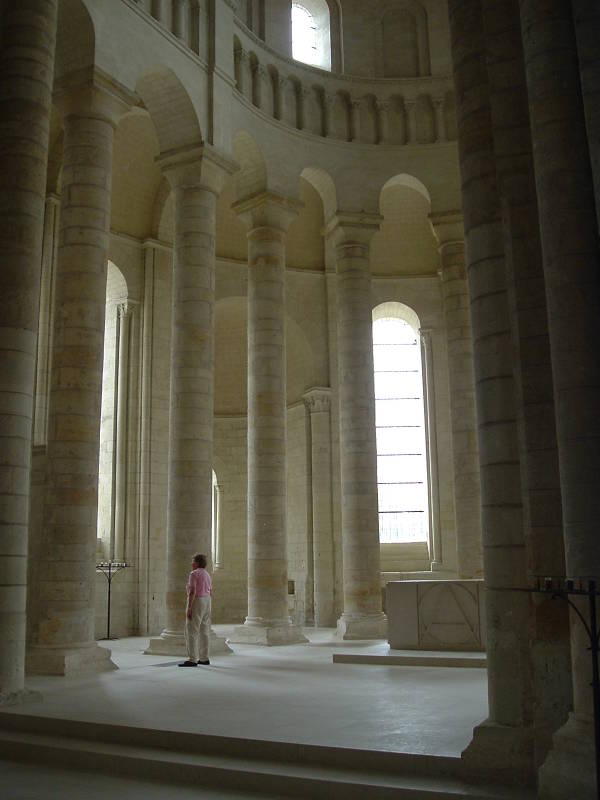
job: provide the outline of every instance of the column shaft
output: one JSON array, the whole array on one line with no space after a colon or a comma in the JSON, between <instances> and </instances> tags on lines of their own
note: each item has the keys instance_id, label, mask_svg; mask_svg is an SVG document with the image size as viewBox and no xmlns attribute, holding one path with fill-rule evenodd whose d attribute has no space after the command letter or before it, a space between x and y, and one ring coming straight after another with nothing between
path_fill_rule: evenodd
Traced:
<instances>
[{"instance_id":1,"label":"column shaft","mask_svg":"<svg viewBox=\"0 0 600 800\"><path fill-rule=\"evenodd\" d=\"M525 539L528 571L535 576L564 575L564 550L553 388L547 313L529 114L518 0L482 0L482 15L486 40L487 62L497 181L502 210L504 245L516 381ZM572 701L569 659L568 607L547 597L535 596L532 606L530 637L530 657L532 676L534 747L534 763L537 767L547 754L553 732L565 719ZM509 85L505 78L509 71L512 77Z\"/></svg>"},{"instance_id":2,"label":"column shaft","mask_svg":"<svg viewBox=\"0 0 600 800\"><path fill-rule=\"evenodd\" d=\"M298 626L292 624L288 614L287 597L286 395L285 302L285 232L296 211L295 205L277 196L264 195L233 206L248 224L248 538L248 614L244 626L236 629L232 641L247 641L268 645L305 641Z\"/></svg>"},{"instance_id":3,"label":"column shaft","mask_svg":"<svg viewBox=\"0 0 600 800\"><path fill-rule=\"evenodd\" d=\"M109 651L96 645L94 631L94 598L96 541L98 502L98 467L108 240L110 217L112 154L117 108L124 108L115 98L107 98L106 115L97 108L103 97L92 89L65 98L66 106L59 243L47 451L47 478L43 531L44 563L37 576L39 594L44 598L39 619L34 622L34 645L28 657L28 668L34 672L61 674L113 668Z\"/></svg>"},{"instance_id":4,"label":"column shaft","mask_svg":"<svg viewBox=\"0 0 600 800\"><path fill-rule=\"evenodd\" d=\"M308 392L304 397L310 417L311 467L312 482L311 489L312 510L313 546L312 558L314 567L314 618L316 627L331 627L335 625L334 604L334 570L332 510L331 450L330 389L315 389Z\"/></svg>"},{"instance_id":5,"label":"column shaft","mask_svg":"<svg viewBox=\"0 0 600 800\"><path fill-rule=\"evenodd\" d=\"M454 471L454 493L458 575L467 578L481 577L483 573L483 560L481 536L481 503L473 357L473 346L465 258L464 242L441 244L442 283L448 354L451 422Z\"/></svg>"},{"instance_id":6,"label":"column shaft","mask_svg":"<svg viewBox=\"0 0 600 800\"><path fill-rule=\"evenodd\" d=\"M34 432L33 441L34 445L45 445L47 438L48 401L54 306L54 297L60 197L54 195L47 195L44 218L44 230L42 252L42 272L40 284L39 319L37 350L36 381L34 424Z\"/></svg>"},{"instance_id":7,"label":"column shaft","mask_svg":"<svg viewBox=\"0 0 600 800\"><path fill-rule=\"evenodd\" d=\"M530 602L527 593L503 591L511 587L525 587L527 574L518 432L518 415L509 306L506 281L502 220L497 182L480 0L449 0L449 14L459 134L459 153L473 339L482 507L482 536L486 584L485 605L487 636L489 719L474 730L474 740L462 755L473 772L497 773L501 779L533 781L532 701L529 650Z\"/></svg>"},{"instance_id":8,"label":"column shaft","mask_svg":"<svg viewBox=\"0 0 600 800\"><path fill-rule=\"evenodd\" d=\"M527 83L545 283L555 403L567 576L600 579L600 551L597 532L600 515L600 359L600 256L592 170L582 95L580 69L571 3L563 0L553 3L551 15L546 4L535 0L520 1L522 39ZM589 642L581 622L571 615L571 650L573 677L573 715L554 738L554 749L541 773L543 797L562 797L566 791L582 797L595 796L591 678ZM587 602L580 601L580 611L587 617Z\"/></svg>"},{"instance_id":9,"label":"column shaft","mask_svg":"<svg viewBox=\"0 0 600 800\"><path fill-rule=\"evenodd\" d=\"M19 701L24 695L24 674L26 619L26 590L32 424L40 282L40 270L56 26L57 0L37 0L24 7L17 0L3 4L2 48L0 54L0 206L2 222L0 233L0 451L2 455L0 467L0 638L0 704Z\"/></svg>"},{"instance_id":10,"label":"column shaft","mask_svg":"<svg viewBox=\"0 0 600 800\"><path fill-rule=\"evenodd\" d=\"M118 561L126 560L126 527L128 443L127 421L128 417L129 357L131 311L126 302L118 306L118 358L116 394L116 417L115 422L116 430L114 455L115 463L114 512L114 550L113 557Z\"/></svg>"},{"instance_id":11,"label":"column shaft","mask_svg":"<svg viewBox=\"0 0 600 800\"><path fill-rule=\"evenodd\" d=\"M214 376L214 327L216 200L232 165L207 145L161 157L159 161L172 186L174 201L174 253L172 299L167 532L166 626L160 636L151 639L147 654L185 654L184 626L185 620L185 589L193 555L201 552L206 556L211 570L212 544L212 503ZM224 640L213 633L211 637L211 652L230 652Z\"/></svg>"},{"instance_id":12,"label":"column shaft","mask_svg":"<svg viewBox=\"0 0 600 800\"><path fill-rule=\"evenodd\" d=\"M378 638L387 636L387 622L382 610L377 475L377 461L372 332L372 309L368 241L378 226L373 224L367 231L338 228L336 234L340 420L340 444L342 513L344 611L338 623L338 631L345 639Z\"/></svg>"}]
</instances>

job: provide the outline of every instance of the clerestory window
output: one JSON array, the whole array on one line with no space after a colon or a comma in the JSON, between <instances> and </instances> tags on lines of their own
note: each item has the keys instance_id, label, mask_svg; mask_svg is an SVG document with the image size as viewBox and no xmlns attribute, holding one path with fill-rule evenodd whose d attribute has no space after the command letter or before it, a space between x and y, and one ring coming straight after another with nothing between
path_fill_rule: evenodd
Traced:
<instances>
[{"instance_id":1,"label":"clerestory window","mask_svg":"<svg viewBox=\"0 0 600 800\"><path fill-rule=\"evenodd\" d=\"M386 316L374 320L373 328L374 368L376 409L377 459L380 543L403 543L429 541L429 499L423 383L419 332L403 318Z\"/></svg>"}]
</instances>

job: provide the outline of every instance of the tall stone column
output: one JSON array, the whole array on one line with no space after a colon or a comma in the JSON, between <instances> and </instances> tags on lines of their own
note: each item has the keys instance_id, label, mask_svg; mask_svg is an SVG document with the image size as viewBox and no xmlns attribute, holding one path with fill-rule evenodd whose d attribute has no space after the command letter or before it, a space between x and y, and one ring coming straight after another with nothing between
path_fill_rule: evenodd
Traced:
<instances>
[{"instance_id":1,"label":"tall stone column","mask_svg":"<svg viewBox=\"0 0 600 800\"><path fill-rule=\"evenodd\" d=\"M333 547L331 458L331 425L330 420L331 388L315 388L310 390L303 396L310 418L311 473L312 477L311 491L312 507L314 586L314 618L316 627L335 627L334 602L334 562Z\"/></svg>"},{"instance_id":2,"label":"tall stone column","mask_svg":"<svg viewBox=\"0 0 600 800\"><path fill-rule=\"evenodd\" d=\"M600 518L600 329L600 256L593 179L583 105L572 5L568 0L553 2L551 15L546 4L535 0L520 0L521 29L529 105L544 275L548 310L548 328L553 377L565 547L566 572L569 577L600 582L600 548L598 544L598 522ZM571 651L573 683L573 710L566 724L554 735L554 747L540 773L541 796L551 798L574 796L583 798L596 797L590 656L588 638L580 621L571 614ZM581 599L578 610L587 617L589 605Z\"/></svg>"},{"instance_id":3,"label":"tall stone column","mask_svg":"<svg viewBox=\"0 0 600 800\"><path fill-rule=\"evenodd\" d=\"M98 469L108 241L111 200L111 181L114 132L118 119L127 109L131 98L95 78L91 84L58 92L55 96L63 111L65 128L59 242L56 282L56 299L49 409L46 488L42 537L43 567L37 570L37 591L44 602L39 604L39 618L32 621L33 645L28 653L28 671L45 674L72 674L113 668L109 651L96 645L94 633L94 593L98 497Z\"/></svg>"},{"instance_id":4,"label":"tall stone column","mask_svg":"<svg viewBox=\"0 0 600 800\"><path fill-rule=\"evenodd\" d=\"M116 428L115 445L113 456L115 462L113 499L114 505L114 537L112 559L119 561L126 560L126 527L128 443L127 419L128 415L129 369L130 327L132 312L132 303L128 301L119 304L117 308L118 319L117 384L115 388L116 398L116 407L115 424Z\"/></svg>"},{"instance_id":5,"label":"tall stone column","mask_svg":"<svg viewBox=\"0 0 600 800\"><path fill-rule=\"evenodd\" d=\"M473 345L466 268L465 248L461 214L457 212L431 215L431 221L440 245L442 286L448 355L452 441L454 469L454 497L458 571L461 578L481 577L483 573L483 560L481 530L481 502L473 356Z\"/></svg>"},{"instance_id":6,"label":"tall stone column","mask_svg":"<svg viewBox=\"0 0 600 800\"><path fill-rule=\"evenodd\" d=\"M487 637L489 718L474 729L474 739L462 755L469 771L496 776L503 780L531 782L534 778L532 713L533 705L529 642L531 618L529 594L508 589L522 589L528 585L518 428L518 404L504 248L502 216L497 182L484 35L480 0L448 0L459 137L459 154L473 343L482 507L482 536L485 582L485 608Z\"/></svg>"},{"instance_id":7,"label":"tall stone column","mask_svg":"<svg viewBox=\"0 0 600 800\"><path fill-rule=\"evenodd\" d=\"M37 349L36 382L33 445L45 445L47 438L48 400L54 307L54 296L60 199L57 195L49 194L46 198L42 255L42 271L40 285L39 318Z\"/></svg>"},{"instance_id":8,"label":"tall stone column","mask_svg":"<svg viewBox=\"0 0 600 800\"><path fill-rule=\"evenodd\" d=\"M372 309L369 252L370 239L379 228L381 218L375 215L345 213L334 217L325 232L332 237L336 248L339 374L340 451L341 471L344 610L338 622L338 634L345 639L387 638L387 620L382 610L377 475L377 462L372 330Z\"/></svg>"},{"instance_id":9,"label":"tall stone column","mask_svg":"<svg viewBox=\"0 0 600 800\"><path fill-rule=\"evenodd\" d=\"M288 612L287 583L286 406L285 291L285 233L300 207L298 202L266 192L236 203L233 207L248 227L248 613L244 625L236 628L230 641L266 645L289 644L306 641L299 626L292 624Z\"/></svg>"},{"instance_id":10,"label":"tall stone column","mask_svg":"<svg viewBox=\"0 0 600 800\"><path fill-rule=\"evenodd\" d=\"M25 7L17 0L3 3L2 46L0 53L0 204L2 223L0 230L0 451L2 455L0 462L0 637L0 705L18 702L28 697L24 687L24 671L26 628L26 591L32 425L46 175L54 64L57 0L36 0Z\"/></svg>"},{"instance_id":11,"label":"tall stone column","mask_svg":"<svg viewBox=\"0 0 600 800\"><path fill-rule=\"evenodd\" d=\"M518 424L527 567L530 576L565 575L560 484L546 295L533 161L531 131L518 0L482 0L482 10L498 190L501 198L505 258L518 406ZM554 731L564 723L572 702L568 608L566 603L556 603L551 597L537 594L533 597L529 641L533 703L532 724L534 731L534 766L538 767L547 755Z\"/></svg>"},{"instance_id":12,"label":"tall stone column","mask_svg":"<svg viewBox=\"0 0 600 800\"><path fill-rule=\"evenodd\" d=\"M184 654L185 589L193 554L200 552L206 554L210 564L212 545L212 481L214 382L214 322L216 199L234 165L207 145L160 157L158 161L171 186L174 198L174 222L175 226L172 303L167 534L167 623L160 637L151 638L147 654ZM211 652L230 652L223 640L213 634L211 638Z\"/></svg>"},{"instance_id":13,"label":"tall stone column","mask_svg":"<svg viewBox=\"0 0 600 800\"><path fill-rule=\"evenodd\" d=\"M433 328L419 328L423 384L424 415L427 461L427 470L429 489L429 503L430 554L432 571L439 571L444 569L440 517L438 453L434 371L433 362Z\"/></svg>"}]
</instances>

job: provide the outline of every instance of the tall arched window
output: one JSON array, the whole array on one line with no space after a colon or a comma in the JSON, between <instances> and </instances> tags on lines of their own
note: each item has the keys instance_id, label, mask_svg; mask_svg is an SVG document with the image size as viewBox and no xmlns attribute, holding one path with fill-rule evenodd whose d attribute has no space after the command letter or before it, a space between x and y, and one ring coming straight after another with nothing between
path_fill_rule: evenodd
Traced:
<instances>
[{"instance_id":1,"label":"tall arched window","mask_svg":"<svg viewBox=\"0 0 600 800\"><path fill-rule=\"evenodd\" d=\"M331 48L329 7L326 0L303 0L303 3L293 3L291 10L292 42L292 54L294 59L327 70L331 70Z\"/></svg>"},{"instance_id":2,"label":"tall arched window","mask_svg":"<svg viewBox=\"0 0 600 800\"><path fill-rule=\"evenodd\" d=\"M373 328L376 412L378 493L379 507L379 527L381 543L423 542L429 540L429 496L420 337L416 325L400 316L386 314L375 318ZM401 304L388 304L402 308Z\"/></svg>"}]
</instances>

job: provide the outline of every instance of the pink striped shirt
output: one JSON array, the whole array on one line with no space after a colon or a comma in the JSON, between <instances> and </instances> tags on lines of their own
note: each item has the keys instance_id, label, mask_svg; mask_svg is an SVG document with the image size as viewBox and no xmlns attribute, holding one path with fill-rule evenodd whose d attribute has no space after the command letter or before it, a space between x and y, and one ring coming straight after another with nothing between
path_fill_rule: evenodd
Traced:
<instances>
[{"instance_id":1,"label":"pink striped shirt","mask_svg":"<svg viewBox=\"0 0 600 800\"><path fill-rule=\"evenodd\" d=\"M211 595L212 584L210 574L203 568L198 568L190 572L187 585L187 594L193 593L196 597L205 597Z\"/></svg>"}]
</instances>

